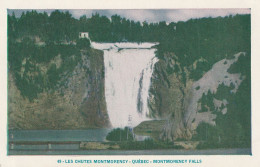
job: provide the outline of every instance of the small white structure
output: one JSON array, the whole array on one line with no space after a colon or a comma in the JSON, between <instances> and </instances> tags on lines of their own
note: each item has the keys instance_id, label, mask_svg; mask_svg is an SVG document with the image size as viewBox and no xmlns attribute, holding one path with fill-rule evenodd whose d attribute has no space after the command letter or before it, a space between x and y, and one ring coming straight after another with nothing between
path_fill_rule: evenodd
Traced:
<instances>
[{"instance_id":1,"label":"small white structure","mask_svg":"<svg viewBox=\"0 0 260 167\"><path fill-rule=\"evenodd\" d=\"M87 32L79 32L79 38L85 38L89 39L89 33Z\"/></svg>"}]
</instances>

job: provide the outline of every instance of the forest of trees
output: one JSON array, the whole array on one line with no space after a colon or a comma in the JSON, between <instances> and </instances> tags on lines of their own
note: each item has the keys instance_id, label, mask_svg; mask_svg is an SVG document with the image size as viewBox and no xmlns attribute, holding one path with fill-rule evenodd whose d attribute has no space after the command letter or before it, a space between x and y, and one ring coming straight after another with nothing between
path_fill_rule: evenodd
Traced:
<instances>
[{"instance_id":1,"label":"forest of trees","mask_svg":"<svg viewBox=\"0 0 260 167\"><path fill-rule=\"evenodd\" d=\"M46 13L39 13L36 11L30 11L22 13L21 17L17 17L13 14L8 16L8 57L9 69L15 75L15 79L19 89L22 90L22 95L31 99L37 97L37 93L42 91L44 82L42 76L33 79L26 75L22 78L17 70L21 69L22 61L26 57L35 62L41 63L48 62L59 53L65 63L61 68L57 69L56 66L52 66L47 73L48 77L49 87L54 87L59 78L59 74L67 68L73 68L79 60L73 62L70 58L70 54L79 55L79 51L86 43L89 45L88 41L77 41L79 32L88 32L92 41L101 42L118 42L122 41L135 42L159 42L156 55L159 59L164 60L167 52L172 52L176 56L174 57L180 64L180 68L167 69L168 73L181 71L185 77L184 68L189 70L191 79L197 80L217 62L225 58L230 58L235 53L242 52L246 52L246 56L241 56L237 62L229 68L229 73L242 73L246 78L241 84L236 94L227 94L231 88L222 86L214 96L222 100L224 96L229 102L227 115L222 115L219 111L216 121L217 126L213 127L207 124L200 124L197 131L198 135L193 139L205 140L205 138L212 143L218 143L221 139L221 145L225 144L235 146L231 144L250 146L251 136L250 126L251 106L251 75L250 71L251 53L251 15L241 15L211 18L191 19L185 22L181 21L176 23L174 22L168 24L164 21L156 23L139 22L120 17L119 15L114 15L109 18L98 14L94 14L89 18L83 16L78 19L73 18L69 12L63 12L56 10L49 15ZM43 47L38 47L28 38L37 36L47 44ZM64 46L60 44L64 41L70 42L74 41L79 43L79 47L72 45ZM38 70L33 64L27 63L25 70ZM205 102L212 100L212 93L209 97L204 96L200 101ZM205 60L197 63L195 70L192 65L198 59ZM204 136L205 129L211 134L206 137ZM17 39L21 39L20 43L16 42ZM201 112L207 111L204 107ZM213 109L212 104L209 108ZM238 143L241 141L245 143Z\"/></svg>"},{"instance_id":2,"label":"forest of trees","mask_svg":"<svg viewBox=\"0 0 260 167\"><path fill-rule=\"evenodd\" d=\"M216 127L205 123L199 124L197 131L197 135L193 136L193 140L201 140L206 142L199 145L199 148L225 148L236 148L251 147L251 120L251 92L250 59L250 55L246 54L245 56L240 56L237 62L231 65L227 72L234 73L241 73L245 78L239 87L235 94L230 91L234 89L234 85L226 86L222 83L218 88L216 94L203 95L201 102L209 106L211 111L217 115L216 122ZM215 110L212 103L213 97L220 100L226 99L228 101L227 108L227 113L223 114L220 112Z\"/></svg>"},{"instance_id":3,"label":"forest of trees","mask_svg":"<svg viewBox=\"0 0 260 167\"><path fill-rule=\"evenodd\" d=\"M157 56L162 59L165 52L174 52L181 64L181 68L188 67L197 59L202 58L208 61L198 63L199 68L195 69L190 69L192 79L197 80L202 76L204 72L209 70L214 63L235 53L242 51L250 53L251 28L250 19L250 15L241 15L211 18L191 19L185 22L172 22L168 24L164 21L157 23L151 23L135 21L120 17L119 15L113 15L110 19L106 16L102 16L97 13L88 18L84 15L78 19L73 18L69 11L63 12L56 10L49 15L46 13L39 13L36 11L28 11L24 13L18 18L13 14L8 16L8 37L9 41L27 36L38 36L47 43L66 41L77 41L79 32L88 32L92 41L101 42L118 42L122 41L143 42L159 42Z\"/></svg>"}]
</instances>

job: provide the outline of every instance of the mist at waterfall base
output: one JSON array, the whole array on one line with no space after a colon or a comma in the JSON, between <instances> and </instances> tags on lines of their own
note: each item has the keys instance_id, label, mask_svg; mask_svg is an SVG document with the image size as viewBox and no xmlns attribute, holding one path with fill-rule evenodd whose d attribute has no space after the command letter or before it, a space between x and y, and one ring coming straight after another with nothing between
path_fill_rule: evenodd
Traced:
<instances>
[{"instance_id":1,"label":"mist at waterfall base","mask_svg":"<svg viewBox=\"0 0 260 167\"><path fill-rule=\"evenodd\" d=\"M155 56L156 49L151 47L158 43L130 43L126 42L122 43L98 43L92 42L91 46L96 49L103 50L104 52L105 78L105 94L107 109L109 117L111 123L114 128L127 126L134 127L143 121L148 120L149 111L147 102L149 95L149 91L153 69L155 64L158 60Z\"/></svg>"}]
</instances>

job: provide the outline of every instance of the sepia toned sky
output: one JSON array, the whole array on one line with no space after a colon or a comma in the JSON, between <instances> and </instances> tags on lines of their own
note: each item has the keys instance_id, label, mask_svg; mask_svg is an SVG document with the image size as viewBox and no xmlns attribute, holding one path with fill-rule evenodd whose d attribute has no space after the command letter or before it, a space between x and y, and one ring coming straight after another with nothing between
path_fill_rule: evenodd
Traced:
<instances>
[{"instance_id":1,"label":"sepia toned sky","mask_svg":"<svg viewBox=\"0 0 260 167\"><path fill-rule=\"evenodd\" d=\"M98 13L102 15L106 16L110 18L113 15L117 14L128 19L143 22L143 21L152 22L157 22L162 21L171 22L186 21L192 18L212 17L216 17L220 16L222 17L230 15L243 14L250 14L250 9L246 8L241 8L237 9L233 8L235 9L144 9L146 10L138 9L133 9L99 10L80 9L66 10L60 10L63 11L69 11L72 15L72 16L76 18L80 18L81 16L85 15L90 18L92 14ZM13 11L18 18L22 13L23 12L27 11L31 11L32 9L23 10L15 9L9 9L7 13L12 15ZM38 12L44 12L44 11L50 14L55 9L39 9Z\"/></svg>"}]
</instances>

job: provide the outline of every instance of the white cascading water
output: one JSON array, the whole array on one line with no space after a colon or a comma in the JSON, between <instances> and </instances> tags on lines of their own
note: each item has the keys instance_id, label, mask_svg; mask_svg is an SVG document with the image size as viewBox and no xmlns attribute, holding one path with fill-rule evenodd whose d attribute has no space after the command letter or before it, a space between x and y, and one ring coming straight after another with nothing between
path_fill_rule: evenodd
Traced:
<instances>
[{"instance_id":1,"label":"white cascading water","mask_svg":"<svg viewBox=\"0 0 260 167\"><path fill-rule=\"evenodd\" d=\"M158 60L155 56L156 49L150 48L158 43L140 43L142 44L134 43L91 43L91 46L96 49L104 50L105 79L105 95L108 113L111 123L113 127L122 127L129 126L129 117L131 117L131 127L137 126L141 122L150 119L146 116L150 113L149 112L147 101L148 100L150 84L154 65Z\"/></svg>"}]
</instances>

